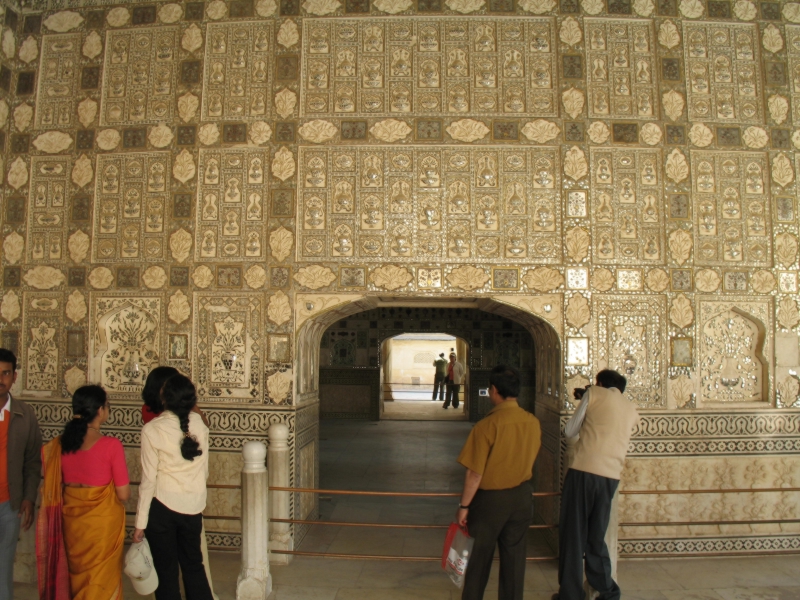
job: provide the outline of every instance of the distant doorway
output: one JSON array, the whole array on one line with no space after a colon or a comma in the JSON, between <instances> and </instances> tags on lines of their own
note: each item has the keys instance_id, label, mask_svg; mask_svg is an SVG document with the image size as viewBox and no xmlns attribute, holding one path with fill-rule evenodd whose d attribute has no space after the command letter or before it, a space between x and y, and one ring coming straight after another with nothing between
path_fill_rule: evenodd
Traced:
<instances>
[{"instance_id":1,"label":"distant doorway","mask_svg":"<svg viewBox=\"0 0 800 600\"><path fill-rule=\"evenodd\" d=\"M380 418L384 420L466 420L469 414L467 404L469 396L469 344L462 338L444 333L406 333L382 341L380 355L381 377ZM456 352L457 360L464 369L464 379L458 392L458 407L450 405L446 410L443 406L447 397L446 385L436 386L434 361L442 354L447 361L451 352Z\"/></svg>"}]
</instances>

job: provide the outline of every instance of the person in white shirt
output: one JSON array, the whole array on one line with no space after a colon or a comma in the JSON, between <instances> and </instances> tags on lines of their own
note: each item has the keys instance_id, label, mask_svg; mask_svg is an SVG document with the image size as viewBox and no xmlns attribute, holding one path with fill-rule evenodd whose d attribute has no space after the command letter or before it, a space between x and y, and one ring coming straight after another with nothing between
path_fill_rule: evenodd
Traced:
<instances>
[{"instance_id":1,"label":"person in white shirt","mask_svg":"<svg viewBox=\"0 0 800 600\"><path fill-rule=\"evenodd\" d=\"M201 550L202 513L206 505L207 492L209 433L198 407L195 387L187 377L179 374L167 379L161 391L165 411L143 427L141 453L142 472L133 540L137 542L148 539L159 581L155 600L181 600L178 574L180 568L187 600L214 600L205 572Z\"/></svg>"}]
</instances>

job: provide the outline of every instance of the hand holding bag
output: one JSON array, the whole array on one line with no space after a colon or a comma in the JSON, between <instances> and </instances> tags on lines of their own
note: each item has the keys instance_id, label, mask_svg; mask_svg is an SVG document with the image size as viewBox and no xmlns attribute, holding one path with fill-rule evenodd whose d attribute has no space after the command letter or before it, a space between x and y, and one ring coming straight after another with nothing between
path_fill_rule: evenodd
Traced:
<instances>
[{"instance_id":1,"label":"hand holding bag","mask_svg":"<svg viewBox=\"0 0 800 600\"><path fill-rule=\"evenodd\" d=\"M459 524L454 522L449 527L444 545L442 559L442 568L458 588L463 588L465 574L472 549L474 545L474 539L468 536L468 532L466 527L462 528Z\"/></svg>"}]
</instances>

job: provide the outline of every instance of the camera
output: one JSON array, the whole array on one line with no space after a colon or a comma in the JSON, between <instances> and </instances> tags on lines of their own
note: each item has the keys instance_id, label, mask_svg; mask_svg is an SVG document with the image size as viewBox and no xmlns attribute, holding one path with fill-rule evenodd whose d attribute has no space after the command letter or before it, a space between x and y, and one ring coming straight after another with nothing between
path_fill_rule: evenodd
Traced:
<instances>
[{"instance_id":1,"label":"camera","mask_svg":"<svg viewBox=\"0 0 800 600\"><path fill-rule=\"evenodd\" d=\"M487 388L480 388L478 391L479 396L488 397L489 395L489 389Z\"/></svg>"},{"instance_id":2,"label":"camera","mask_svg":"<svg viewBox=\"0 0 800 600\"><path fill-rule=\"evenodd\" d=\"M583 388L575 388L573 392L573 395L576 400L580 400L591 386L590 385Z\"/></svg>"}]
</instances>

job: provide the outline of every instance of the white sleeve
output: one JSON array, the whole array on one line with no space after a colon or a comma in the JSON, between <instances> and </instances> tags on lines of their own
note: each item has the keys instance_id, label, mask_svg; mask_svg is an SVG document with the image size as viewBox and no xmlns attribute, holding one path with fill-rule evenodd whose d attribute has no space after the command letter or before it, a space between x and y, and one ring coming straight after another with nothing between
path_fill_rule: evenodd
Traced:
<instances>
[{"instance_id":1,"label":"white sleeve","mask_svg":"<svg viewBox=\"0 0 800 600\"><path fill-rule=\"evenodd\" d=\"M139 529L145 529L148 523L149 513L151 503L154 496L158 467L158 457L156 449L152 445L148 428L143 428L141 436L141 451L140 455L142 468L137 510L135 521L135 527Z\"/></svg>"},{"instance_id":2,"label":"white sleeve","mask_svg":"<svg viewBox=\"0 0 800 600\"><path fill-rule=\"evenodd\" d=\"M565 426L564 434L566 438L572 438L578 435L585 418L586 413L589 402L589 396L592 388L589 388L584 395L578 408L574 413Z\"/></svg>"}]
</instances>

